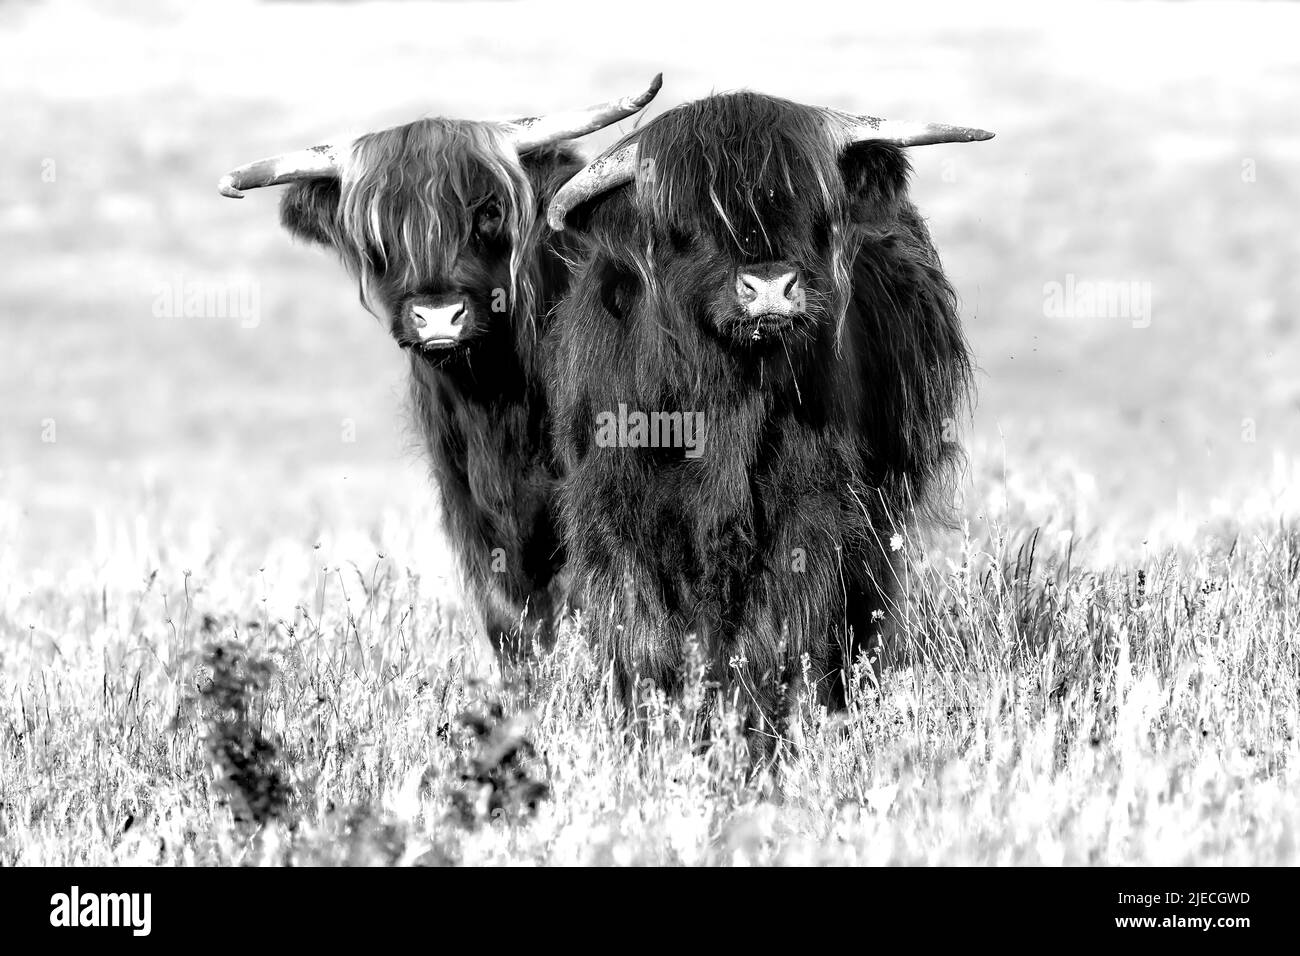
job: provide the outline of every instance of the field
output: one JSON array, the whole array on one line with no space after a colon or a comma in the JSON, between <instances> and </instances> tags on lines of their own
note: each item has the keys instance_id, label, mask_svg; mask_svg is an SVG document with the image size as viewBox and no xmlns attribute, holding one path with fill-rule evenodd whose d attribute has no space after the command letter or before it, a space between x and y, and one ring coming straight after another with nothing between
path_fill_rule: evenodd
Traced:
<instances>
[{"instance_id":1,"label":"field","mask_svg":"<svg viewBox=\"0 0 1300 956\"><path fill-rule=\"evenodd\" d=\"M720 9L658 5L636 26L594 22L579 4L1 5L0 342L10 370L0 380L0 863L798 863L1295 864L1300 833L1300 493L1297 179L1298 10L1291 5L1127 4L966 10L959 5L863 11L859 23L807 4L808 27L777 36L760 14L738 22ZM632 92L661 69L667 84L651 113L713 90L745 86L858 111L956 122L997 130L991 143L915 151L914 189L957 290L980 367L960 528L907 541L906 663L860 685L849 714L829 717L807 706L778 772L750 772L724 710L704 752L688 735L704 683L630 742L616 728L577 624L552 656L502 676L468 620L438 529L437 500L405 426L403 360L334 262L277 229L273 190L233 203L214 191L220 173L254 157L424 115L510 116ZM1106 283L1135 293L1118 313L1055 293ZM224 294L242 308L180 311L167 304L193 287Z\"/></svg>"}]
</instances>

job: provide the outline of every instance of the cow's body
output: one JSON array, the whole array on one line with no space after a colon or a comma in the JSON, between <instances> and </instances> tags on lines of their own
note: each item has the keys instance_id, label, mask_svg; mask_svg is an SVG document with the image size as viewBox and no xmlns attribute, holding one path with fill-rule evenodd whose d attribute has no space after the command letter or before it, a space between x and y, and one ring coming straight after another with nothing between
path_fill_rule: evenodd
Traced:
<instances>
[{"instance_id":1,"label":"cow's body","mask_svg":"<svg viewBox=\"0 0 1300 956\"><path fill-rule=\"evenodd\" d=\"M557 472L551 449L545 363L549 316L568 288L564 236L550 231L544 215L550 198L582 164L569 141L636 113L658 93L661 76L642 94L590 107L502 123L430 118L363 136L347 144L319 146L248 163L221 178L220 193L238 199L245 189L290 183L281 203L281 223L295 235L334 249L359 283L362 301L410 354L412 405L444 506L446 526L472 599L480 607L488 638L501 651L523 650L535 640L550 645L563 588L564 547L557 531L555 491Z\"/></svg>"},{"instance_id":2,"label":"cow's body","mask_svg":"<svg viewBox=\"0 0 1300 956\"><path fill-rule=\"evenodd\" d=\"M968 387L969 360L953 300L924 226L906 197L907 163L897 146L876 143L846 148L822 136L820 115L812 109L754 94L733 94L679 107L637 131L637 181L588 197L569 219L586 234L587 248L570 296L560 309L552 403L563 478L563 514L572 567L589 598L589 619L628 697L639 678L671 690L681 683L689 641L698 639L713 678L749 710L755 726L778 724L791 695L810 681L816 697L833 707L844 703L843 674L892 610L898 587L889 539L942 500L939 490L958 453L950 432ZM596 416L621 404L633 409L702 412L706 436L703 454L693 459L674 449L601 447L594 440Z\"/></svg>"},{"instance_id":3,"label":"cow's body","mask_svg":"<svg viewBox=\"0 0 1300 956\"><path fill-rule=\"evenodd\" d=\"M465 581L493 645L523 646L535 639L549 646L562 597L564 556L555 510L556 469L549 434L543 344L549 330L549 314L568 289L568 273L559 256L565 237L544 228L544 206L554 192L582 164L571 147L538 150L520 160L517 200L531 205L509 217L527 225L491 263L481 253L473 263L443 262L440 250L398 249L394 256L398 269L377 269L363 286L368 307L387 322L394 339L409 351L411 407L442 502L445 527ZM346 181L315 180L292 185L282 200L282 218L289 231L311 238L324 231L335 248L362 249L406 232L437 234L415 216L427 186L408 173L422 160L399 149L385 152L385 181L373 188L383 208L378 236L358 236L340 219L322 219L348 206L340 191L359 187ZM412 323L411 302L437 303L452 291L472 302L472 314L454 347L427 347ZM492 180L481 172L463 172L469 191L492 192ZM468 229L446 214L442 230ZM425 167L432 176L445 175L446 165ZM358 258L349 266L358 273L367 265ZM407 177L387 174L405 168Z\"/></svg>"},{"instance_id":4,"label":"cow's body","mask_svg":"<svg viewBox=\"0 0 1300 956\"><path fill-rule=\"evenodd\" d=\"M515 318L506 335L449 359L415 348L409 349L412 408L443 503L445 525L467 585L478 601L488 635L493 642L526 643L534 639L547 648L553 642L556 617L567 598L564 546L558 530L557 467L552 451L546 388L546 342L551 330L550 315L567 291L570 276L561 256L566 237L545 231L529 258L535 274L535 302L530 315ZM526 163L537 205L537 222L543 221L543 205L576 168L573 150L566 149L530 157Z\"/></svg>"}]
</instances>

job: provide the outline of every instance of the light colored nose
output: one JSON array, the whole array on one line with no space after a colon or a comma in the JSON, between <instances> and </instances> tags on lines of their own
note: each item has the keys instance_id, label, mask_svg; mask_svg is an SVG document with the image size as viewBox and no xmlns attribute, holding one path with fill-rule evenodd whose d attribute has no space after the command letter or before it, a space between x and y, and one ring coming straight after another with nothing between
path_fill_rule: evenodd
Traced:
<instances>
[{"instance_id":1,"label":"light colored nose","mask_svg":"<svg viewBox=\"0 0 1300 956\"><path fill-rule=\"evenodd\" d=\"M412 323L422 341L429 342L451 343L456 341L464 330L463 319L467 310L463 300L440 306L427 306L417 305L412 307Z\"/></svg>"},{"instance_id":2,"label":"light colored nose","mask_svg":"<svg viewBox=\"0 0 1300 956\"><path fill-rule=\"evenodd\" d=\"M760 275L742 272L737 279L737 294L741 305L752 318L767 315L791 316L804 311L804 294L803 287L798 271L789 271L774 275Z\"/></svg>"}]
</instances>

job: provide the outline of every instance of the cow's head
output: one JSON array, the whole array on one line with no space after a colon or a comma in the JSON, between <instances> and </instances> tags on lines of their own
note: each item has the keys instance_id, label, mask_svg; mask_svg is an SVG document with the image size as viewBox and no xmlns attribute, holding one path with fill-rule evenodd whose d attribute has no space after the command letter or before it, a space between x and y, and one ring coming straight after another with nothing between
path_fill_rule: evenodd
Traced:
<instances>
[{"instance_id":1,"label":"cow's head","mask_svg":"<svg viewBox=\"0 0 1300 956\"><path fill-rule=\"evenodd\" d=\"M559 191L548 209L551 228L573 227L587 233L599 251L608 288L602 297L614 312L628 296L642 291L697 318L724 340L759 348L840 320L847 302L851 262L863 235L891 228L904 202L908 164L901 146L981 140L993 135L980 130L861 117L750 92L716 95L669 110L629 136L583 169Z\"/></svg>"},{"instance_id":2,"label":"cow's head","mask_svg":"<svg viewBox=\"0 0 1300 956\"><path fill-rule=\"evenodd\" d=\"M281 202L281 223L295 235L333 248L359 283L362 303L389 324L399 344L420 350L434 360L465 352L477 341L512 334L531 322L537 306L535 255L543 230L540 189L555 189L580 165L564 143L634 114L653 98L662 83L658 76L644 94L579 110L504 123L432 118L365 135L342 146L320 146L251 163L229 173L218 186L222 194L238 199L246 188L292 183Z\"/></svg>"}]
</instances>

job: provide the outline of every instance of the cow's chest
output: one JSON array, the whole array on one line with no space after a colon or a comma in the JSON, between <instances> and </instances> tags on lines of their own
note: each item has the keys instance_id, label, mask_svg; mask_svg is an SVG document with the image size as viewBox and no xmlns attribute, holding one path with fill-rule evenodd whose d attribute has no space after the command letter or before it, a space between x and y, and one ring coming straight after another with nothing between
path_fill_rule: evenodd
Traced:
<instances>
[{"instance_id":1,"label":"cow's chest","mask_svg":"<svg viewBox=\"0 0 1300 956\"><path fill-rule=\"evenodd\" d=\"M692 465L691 525L702 566L718 568L718 574L739 573L751 574L776 560L782 561L792 546L836 548L839 544L844 515L852 511L852 489L858 484L849 459L827 431L787 413L774 412L756 401L753 406L712 416L714 427L704 454Z\"/></svg>"}]
</instances>

